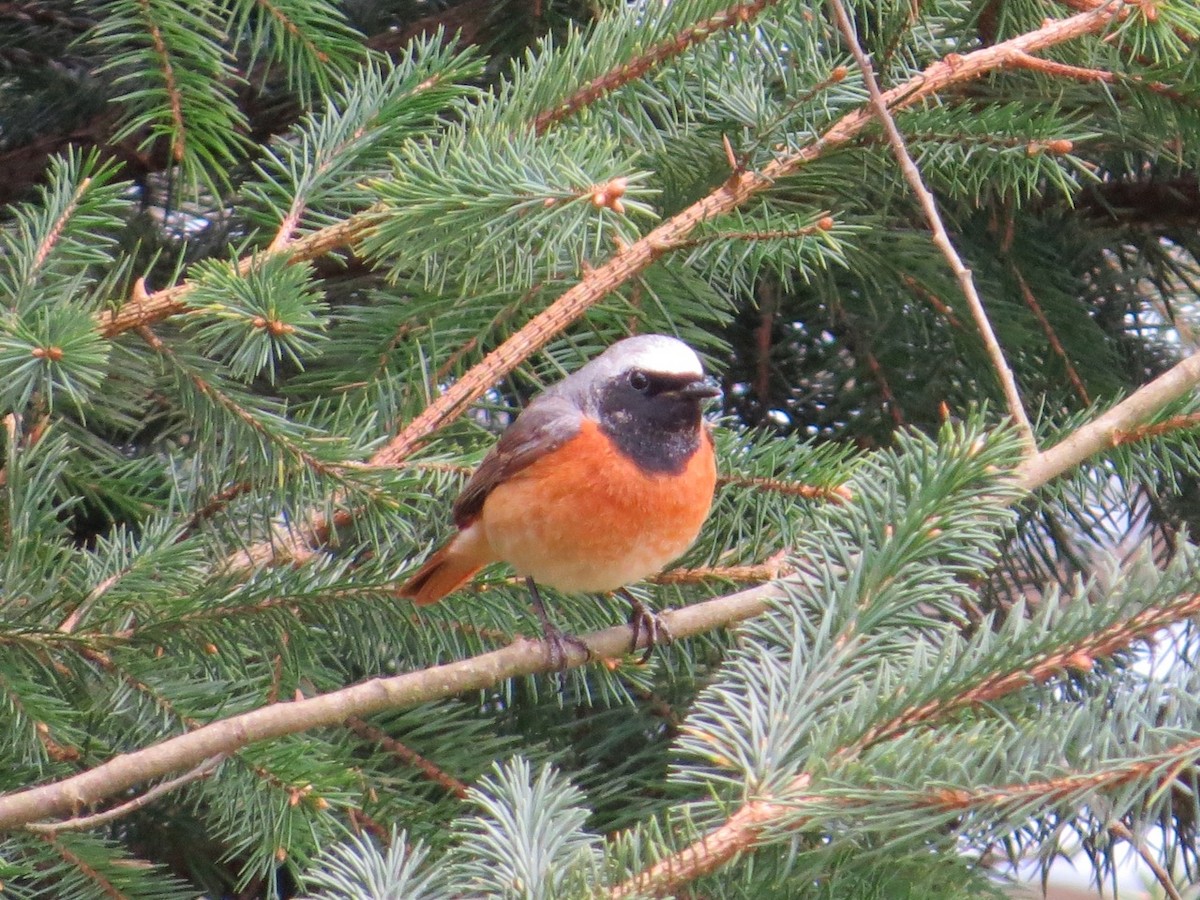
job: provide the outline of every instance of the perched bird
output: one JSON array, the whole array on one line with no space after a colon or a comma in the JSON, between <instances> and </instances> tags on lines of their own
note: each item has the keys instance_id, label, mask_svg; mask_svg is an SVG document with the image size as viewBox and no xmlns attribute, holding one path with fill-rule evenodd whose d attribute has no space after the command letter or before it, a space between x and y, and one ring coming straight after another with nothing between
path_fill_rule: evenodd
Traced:
<instances>
[{"instance_id":1,"label":"perched bird","mask_svg":"<svg viewBox=\"0 0 1200 900\"><path fill-rule=\"evenodd\" d=\"M431 557L398 591L418 604L431 604L460 587L480 568L495 561L508 562L526 581L555 665L565 664L564 640L586 649L579 640L565 635L549 621L536 586L540 583L564 592L611 592L659 571L692 545L710 509L716 477L713 443L700 411L704 400L721 395L714 381L705 377L700 359L687 344L666 335L645 335L624 339L532 400L483 460L452 507L458 533ZM623 592L634 608L630 619L635 646L640 628L646 628L651 646L661 636L669 638L659 620L632 595Z\"/></svg>"}]
</instances>

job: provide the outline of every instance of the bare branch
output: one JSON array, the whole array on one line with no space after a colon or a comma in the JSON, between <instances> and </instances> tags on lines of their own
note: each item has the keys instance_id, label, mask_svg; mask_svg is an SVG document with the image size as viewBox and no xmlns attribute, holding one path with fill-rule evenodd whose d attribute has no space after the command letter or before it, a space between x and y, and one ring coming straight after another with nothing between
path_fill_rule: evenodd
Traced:
<instances>
[{"instance_id":1,"label":"bare branch","mask_svg":"<svg viewBox=\"0 0 1200 900\"><path fill-rule=\"evenodd\" d=\"M1200 353L1186 358L1164 374L1140 388L1119 404L1073 432L1056 445L1022 462L1015 471L1017 485L1026 490L1034 490L1094 455L1121 443L1123 435L1143 423L1163 407L1193 390L1200 381Z\"/></svg>"},{"instance_id":2,"label":"bare branch","mask_svg":"<svg viewBox=\"0 0 1200 900\"><path fill-rule=\"evenodd\" d=\"M1108 827L1109 832L1130 844L1137 852L1143 861L1156 877L1163 889L1165 895L1171 900L1182 900L1182 896L1170 875L1147 848L1144 842L1135 835L1121 822L1114 822Z\"/></svg>"},{"instance_id":3,"label":"bare branch","mask_svg":"<svg viewBox=\"0 0 1200 900\"><path fill-rule=\"evenodd\" d=\"M921 206L932 232L933 242L942 253L959 283L1004 392L1008 409L1030 453L1036 452L1036 442L1031 424L1023 406L1014 376L997 339L970 271L965 265L949 237L937 208L936 200L924 181L889 110L889 104L877 81L870 60L859 42L853 26L841 0L829 0L840 30L859 66L876 114L883 126L890 145L904 175Z\"/></svg>"}]
</instances>

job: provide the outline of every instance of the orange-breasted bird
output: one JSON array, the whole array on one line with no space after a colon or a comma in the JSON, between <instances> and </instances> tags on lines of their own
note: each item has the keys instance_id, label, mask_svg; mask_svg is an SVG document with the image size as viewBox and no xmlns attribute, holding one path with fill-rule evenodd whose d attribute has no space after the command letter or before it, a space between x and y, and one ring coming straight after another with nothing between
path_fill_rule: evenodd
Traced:
<instances>
[{"instance_id":1,"label":"orange-breasted bird","mask_svg":"<svg viewBox=\"0 0 1200 900\"><path fill-rule=\"evenodd\" d=\"M508 562L526 581L555 665L564 664L563 640L583 646L551 625L536 587L539 583L564 592L610 592L655 573L686 551L696 538L712 504L716 473L712 438L702 418L702 402L721 393L714 381L705 377L700 359L687 344L666 335L645 335L624 339L532 400L485 457L452 507L458 533L432 555L398 592L422 605L433 603L465 584L481 567L496 561ZM636 646L639 628L647 628L651 647L662 629L661 622L630 594L624 593L634 608L630 621Z\"/></svg>"}]
</instances>

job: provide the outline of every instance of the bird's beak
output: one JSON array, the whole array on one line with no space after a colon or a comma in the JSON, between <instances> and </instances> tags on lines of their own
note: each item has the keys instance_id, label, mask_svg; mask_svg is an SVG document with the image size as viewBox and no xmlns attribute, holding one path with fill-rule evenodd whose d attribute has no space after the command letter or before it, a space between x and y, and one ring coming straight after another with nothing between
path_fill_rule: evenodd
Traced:
<instances>
[{"instance_id":1,"label":"bird's beak","mask_svg":"<svg viewBox=\"0 0 1200 900\"><path fill-rule=\"evenodd\" d=\"M697 379L671 392L680 397L697 400L720 397L723 392L714 378L710 377Z\"/></svg>"}]
</instances>

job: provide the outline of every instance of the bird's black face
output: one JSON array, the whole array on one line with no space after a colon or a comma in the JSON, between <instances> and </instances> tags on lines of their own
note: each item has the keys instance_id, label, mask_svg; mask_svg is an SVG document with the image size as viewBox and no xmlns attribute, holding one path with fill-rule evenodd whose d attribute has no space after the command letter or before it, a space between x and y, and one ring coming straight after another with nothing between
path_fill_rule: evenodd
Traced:
<instances>
[{"instance_id":1,"label":"bird's black face","mask_svg":"<svg viewBox=\"0 0 1200 900\"><path fill-rule=\"evenodd\" d=\"M667 373L632 368L607 381L599 393L600 428L616 445L622 453L648 471L667 473L680 473L700 444L701 406L704 400L721 394L713 381L693 374Z\"/></svg>"}]
</instances>

